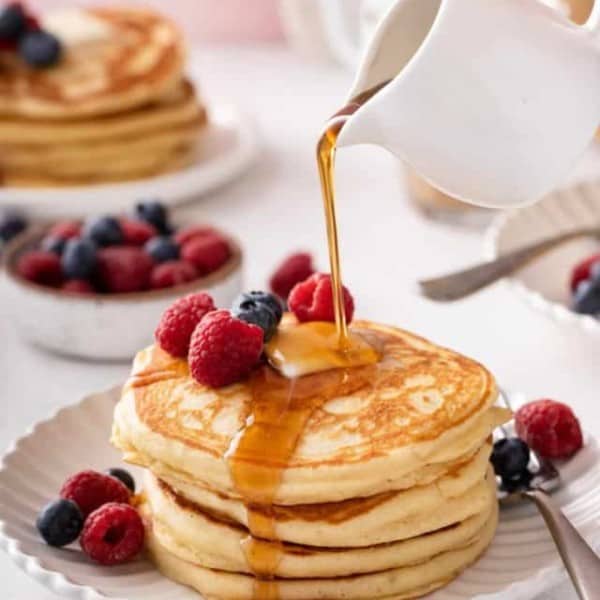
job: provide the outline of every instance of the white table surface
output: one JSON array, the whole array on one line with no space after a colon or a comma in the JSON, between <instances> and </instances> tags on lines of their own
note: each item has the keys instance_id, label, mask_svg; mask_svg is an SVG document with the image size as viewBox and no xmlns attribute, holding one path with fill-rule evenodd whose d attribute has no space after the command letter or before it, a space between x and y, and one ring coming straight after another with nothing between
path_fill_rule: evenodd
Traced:
<instances>
[{"instance_id":1,"label":"white table surface","mask_svg":"<svg viewBox=\"0 0 600 600\"><path fill-rule=\"evenodd\" d=\"M441 306L421 299L415 293L416 278L459 267L481 257L481 234L428 222L414 212L406 199L395 161L382 150L366 147L343 150L338 153L338 191L344 278L356 298L358 315L400 325L474 357L487 364L506 388L525 391L533 397L549 396L572 404L587 430L600 435L598 340L589 339L577 331L567 330L531 311L502 284L463 302ZM327 269L325 235L314 154L315 139L323 120L339 106L352 77L333 66L310 64L280 48L229 48L205 49L194 63L194 72L201 74L202 90L209 102L235 101L256 118L264 139L264 153L255 168L242 179L185 210L196 219L206 219L231 231L241 239L246 251L247 287L262 287L273 266L291 250L306 248L315 252L322 270ZM88 363L62 359L24 344L11 326L0 293L0 387L4 417L0 421L0 448L4 448L33 422L61 405L76 402L86 393L106 388L126 377L129 365ZM49 600L58 598L30 580L0 552L0 579L5 600ZM567 584L543 600L571 600L576 597Z\"/></svg>"}]
</instances>

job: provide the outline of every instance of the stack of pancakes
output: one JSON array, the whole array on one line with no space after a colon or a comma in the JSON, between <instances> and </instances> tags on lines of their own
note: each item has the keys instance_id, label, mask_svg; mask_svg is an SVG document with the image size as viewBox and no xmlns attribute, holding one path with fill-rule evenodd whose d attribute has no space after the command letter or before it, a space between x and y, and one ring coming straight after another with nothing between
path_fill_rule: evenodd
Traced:
<instances>
[{"instance_id":1,"label":"stack of pancakes","mask_svg":"<svg viewBox=\"0 0 600 600\"><path fill-rule=\"evenodd\" d=\"M0 181L5 185L30 186L70 185L133 179L155 175L185 166L192 161L199 131L206 122L206 113L196 97L193 86L184 78L185 52L180 31L164 17L145 10L111 9L75 9L48 15L44 20L44 27L58 37L63 47L62 57L55 66L45 69L34 69L26 65L16 54L0 51Z\"/></svg>"},{"instance_id":2,"label":"stack of pancakes","mask_svg":"<svg viewBox=\"0 0 600 600\"><path fill-rule=\"evenodd\" d=\"M498 515L494 476L489 464L492 430L508 418L507 411L493 406L498 392L489 371L477 363L406 332L368 322L357 322L352 327L380 351L381 360L374 365L328 371L289 380L264 364L246 381L221 389L207 389L190 377L186 361L174 358L155 346L139 352L115 413L113 443L124 452L125 460L146 467L143 513L147 522L149 552L163 574L194 588L208 598L306 600L318 598L356 600L418 597L446 584L481 555L494 536Z\"/></svg>"}]
</instances>

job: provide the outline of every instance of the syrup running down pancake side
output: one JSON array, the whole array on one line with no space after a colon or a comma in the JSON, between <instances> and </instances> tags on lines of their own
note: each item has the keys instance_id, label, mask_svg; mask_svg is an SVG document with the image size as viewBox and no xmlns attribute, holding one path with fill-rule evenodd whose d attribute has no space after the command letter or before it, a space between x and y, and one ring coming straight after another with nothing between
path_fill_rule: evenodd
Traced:
<instances>
[{"instance_id":1,"label":"syrup running down pancake side","mask_svg":"<svg viewBox=\"0 0 600 600\"><path fill-rule=\"evenodd\" d=\"M284 472L311 415L334 394L340 394L343 388L360 373L379 360L378 352L358 334L349 331L344 308L335 205L334 180L335 153L338 136L348 118L365 102L384 86L386 82L363 93L338 112L328 121L317 146L317 160L325 210L335 316L335 325L327 323L284 324L265 351L271 363L289 379L267 368L263 368L253 375L251 412L246 423L226 455L234 485L247 506L249 534L241 544L249 566L256 577L254 596L257 600L275 600L279 599L278 585L274 576L283 553L277 538L273 506ZM369 384L366 377L360 384Z\"/></svg>"}]
</instances>

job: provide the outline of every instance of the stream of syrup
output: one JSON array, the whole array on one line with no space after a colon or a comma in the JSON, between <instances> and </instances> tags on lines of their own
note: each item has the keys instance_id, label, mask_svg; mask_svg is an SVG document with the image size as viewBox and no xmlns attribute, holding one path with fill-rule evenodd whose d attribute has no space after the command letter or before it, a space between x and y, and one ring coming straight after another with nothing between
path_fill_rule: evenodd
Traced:
<instances>
[{"instance_id":1,"label":"stream of syrup","mask_svg":"<svg viewBox=\"0 0 600 600\"><path fill-rule=\"evenodd\" d=\"M272 364L287 377L266 366L254 373L251 382L252 398L246 424L234 441L226 456L234 486L243 500L247 510L249 534L241 543L249 568L255 576L253 597L257 600L279 600L279 590L275 576L283 554L282 545L278 538L273 509L283 477L309 419L326 401L343 393L349 385L369 385L369 378L363 379L354 367L374 364L379 358L378 352L361 337L349 331L343 307L343 295L335 205L334 182L335 154L338 136L348 118L385 85L383 83L363 93L334 115L327 123L317 145L317 158L324 204L334 300L335 323L306 323L287 328L283 327L265 349Z\"/></svg>"}]
</instances>

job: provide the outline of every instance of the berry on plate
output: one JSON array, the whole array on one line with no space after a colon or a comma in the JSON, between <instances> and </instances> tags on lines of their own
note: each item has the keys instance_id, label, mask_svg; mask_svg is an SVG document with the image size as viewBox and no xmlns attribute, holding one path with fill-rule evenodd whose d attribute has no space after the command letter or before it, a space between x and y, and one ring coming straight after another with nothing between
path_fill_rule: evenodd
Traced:
<instances>
[{"instance_id":1,"label":"berry on plate","mask_svg":"<svg viewBox=\"0 0 600 600\"><path fill-rule=\"evenodd\" d=\"M198 278L198 273L196 269L191 263L180 260L174 260L161 263L155 266L152 271L150 284L152 289L159 289L171 287L192 281Z\"/></svg>"},{"instance_id":2,"label":"berry on plate","mask_svg":"<svg viewBox=\"0 0 600 600\"><path fill-rule=\"evenodd\" d=\"M276 296L263 292L256 291L240 295L233 304L232 309L233 316L244 321L257 325L263 330L264 336L264 341L267 342L272 338L282 317L283 311L280 303Z\"/></svg>"},{"instance_id":3,"label":"berry on plate","mask_svg":"<svg viewBox=\"0 0 600 600\"><path fill-rule=\"evenodd\" d=\"M65 292L76 294L93 294L95 291L94 287L87 280L81 279L72 279L63 283L60 289Z\"/></svg>"},{"instance_id":4,"label":"berry on plate","mask_svg":"<svg viewBox=\"0 0 600 600\"><path fill-rule=\"evenodd\" d=\"M0 13L0 40L5 41L16 41L25 33L27 26L27 20L25 12L22 6L19 2L11 2L4 7Z\"/></svg>"},{"instance_id":5,"label":"berry on plate","mask_svg":"<svg viewBox=\"0 0 600 600\"><path fill-rule=\"evenodd\" d=\"M201 237L194 237L182 246L181 251L181 257L185 260L193 264L197 269L200 275L207 275L213 272L223 265L229 259L231 252L228 242L224 238L219 235L208 235Z\"/></svg>"},{"instance_id":6,"label":"berry on plate","mask_svg":"<svg viewBox=\"0 0 600 600\"><path fill-rule=\"evenodd\" d=\"M66 277L72 279L87 279L93 272L95 268L97 260L97 250L96 246L91 240L85 239L70 239L66 242L61 259L62 268Z\"/></svg>"},{"instance_id":7,"label":"berry on plate","mask_svg":"<svg viewBox=\"0 0 600 600\"><path fill-rule=\"evenodd\" d=\"M123 240L123 234L119 220L110 216L103 216L89 221L84 228L84 235L93 241L97 246L108 246L120 244Z\"/></svg>"},{"instance_id":8,"label":"berry on plate","mask_svg":"<svg viewBox=\"0 0 600 600\"><path fill-rule=\"evenodd\" d=\"M85 517L104 504L111 502L128 503L131 494L129 489L117 478L91 470L84 470L70 477L63 485L59 493L60 497L75 502Z\"/></svg>"},{"instance_id":9,"label":"berry on plate","mask_svg":"<svg viewBox=\"0 0 600 600\"><path fill-rule=\"evenodd\" d=\"M289 295L288 300L289 309L293 312L300 322L317 321L335 321L332 286L331 277L327 274L315 274L294 287ZM347 321L351 322L354 312L354 301L348 289L343 286L344 306Z\"/></svg>"},{"instance_id":10,"label":"berry on plate","mask_svg":"<svg viewBox=\"0 0 600 600\"><path fill-rule=\"evenodd\" d=\"M290 255L276 270L271 277L269 285L271 290L283 299L287 299L289 294L295 285L304 281L315 272L311 255L307 253L301 252Z\"/></svg>"},{"instance_id":11,"label":"berry on plate","mask_svg":"<svg viewBox=\"0 0 600 600\"><path fill-rule=\"evenodd\" d=\"M60 42L57 37L50 33L42 30L33 30L25 33L18 44L18 50L21 57L31 66L35 68L44 68L52 66L56 64L60 58L62 51L62 47Z\"/></svg>"},{"instance_id":12,"label":"berry on plate","mask_svg":"<svg viewBox=\"0 0 600 600\"><path fill-rule=\"evenodd\" d=\"M236 318L227 310L217 310L205 316L195 329L191 337L188 360L191 374L199 383L216 388L232 384L244 378L260 360L263 347L263 330L259 327Z\"/></svg>"},{"instance_id":13,"label":"berry on plate","mask_svg":"<svg viewBox=\"0 0 600 600\"><path fill-rule=\"evenodd\" d=\"M43 238L40 244L40 249L45 252L51 252L59 256L61 256L64 250L66 244L66 240L62 238L46 236L47 237Z\"/></svg>"},{"instance_id":14,"label":"berry on plate","mask_svg":"<svg viewBox=\"0 0 600 600\"><path fill-rule=\"evenodd\" d=\"M59 221L52 226L48 231L47 236L66 240L78 237L80 236L82 227L80 221Z\"/></svg>"},{"instance_id":15,"label":"berry on plate","mask_svg":"<svg viewBox=\"0 0 600 600\"><path fill-rule=\"evenodd\" d=\"M152 238L145 244L144 249L154 261L158 263L175 260L179 259L180 250L178 245L171 237L162 235Z\"/></svg>"},{"instance_id":16,"label":"berry on plate","mask_svg":"<svg viewBox=\"0 0 600 600\"><path fill-rule=\"evenodd\" d=\"M16 265L16 269L20 276L29 281L43 285L53 287L59 286L63 280L63 273L61 267L61 262L58 256L52 252L34 251L25 252L18 260Z\"/></svg>"},{"instance_id":17,"label":"berry on plate","mask_svg":"<svg viewBox=\"0 0 600 600\"><path fill-rule=\"evenodd\" d=\"M56 547L61 547L70 544L78 538L82 530L84 523L84 518L81 511L76 503L67 499L58 499L45 506L40 512L36 521L36 527L41 536L48 545Z\"/></svg>"},{"instance_id":18,"label":"berry on plate","mask_svg":"<svg viewBox=\"0 0 600 600\"><path fill-rule=\"evenodd\" d=\"M515 426L518 436L528 444L530 448L542 456L548 458L569 458L583 446L583 436L579 422L570 407L562 403L549 399L542 399L526 404L515 413Z\"/></svg>"},{"instance_id":19,"label":"berry on plate","mask_svg":"<svg viewBox=\"0 0 600 600\"><path fill-rule=\"evenodd\" d=\"M110 566L124 563L136 557L142 551L144 540L144 527L141 517L133 507L127 504L108 503L95 510L86 520L80 539L82 550L93 560L101 565Z\"/></svg>"},{"instance_id":20,"label":"berry on plate","mask_svg":"<svg viewBox=\"0 0 600 600\"><path fill-rule=\"evenodd\" d=\"M596 277L584 280L579 283L574 295L572 307L574 311L580 314L595 315L600 315L600 278Z\"/></svg>"},{"instance_id":21,"label":"berry on plate","mask_svg":"<svg viewBox=\"0 0 600 600\"><path fill-rule=\"evenodd\" d=\"M120 468L111 468L106 471L107 475L114 477L121 481L130 491L132 494L135 493L135 481L131 474L127 470Z\"/></svg>"},{"instance_id":22,"label":"berry on plate","mask_svg":"<svg viewBox=\"0 0 600 600\"><path fill-rule=\"evenodd\" d=\"M590 278L592 265L597 262L600 262L600 252L590 256L576 264L572 271L570 281L571 290L575 292L580 282L581 282Z\"/></svg>"},{"instance_id":23,"label":"berry on plate","mask_svg":"<svg viewBox=\"0 0 600 600\"><path fill-rule=\"evenodd\" d=\"M26 229L27 223L26 219L22 215L12 212L7 212L0 217L0 241L7 242Z\"/></svg>"},{"instance_id":24,"label":"berry on plate","mask_svg":"<svg viewBox=\"0 0 600 600\"><path fill-rule=\"evenodd\" d=\"M109 293L124 293L142 291L149 287L151 271L154 265L152 259L146 254L142 248L131 246L111 246L98 250L96 270L100 286Z\"/></svg>"},{"instance_id":25,"label":"berry on plate","mask_svg":"<svg viewBox=\"0 0 600 600\"><path fill-rule=\"evenodd\" d=\"M167 235L171 233L169 224L168 223L167 212L164 206L159 202L155 200L147 200L137 204L135 208L135 215L137 219L144 221L150 224L160 233Z\"/></svg>"},{"instance_id":26,"label":"berry on plate","mask_svg":"<svg viewBox=\"0 0 600 600\"><path fill-rule=\"evenodd\" d=\"M494 468L495 474L505 479L513 479L518 477L527 469L530 457L530 452L529 448L525 442L518 438L504 438L495 442L490 460Z\"/></svg>"},{"instance_id":27,"label":"berry on plate","mask_svg":"<svg viewBox=\"0 0 600 600\"><path fill-rule=\"evenodd\" d=\"M199 322L209 313L215 310L214 302L207 293L195 293L180 298L173 303L163 314L155 332L155 339L161 348L173 356L180 357L186 357L189 349L191 336Z\"/></svg>"},{"instance_id":28,"label":"berry on plate","mask_svg":"<svg viewBox=\"0 0 600 600\"><path fill-rule=\"evenodd\" d=\"M154 226L144 221L125 218L121 218L119 221L123 237L123 243L135 246L142 246L150 239L156 236L158 233Z\"/></svg>"}]
</instances>

